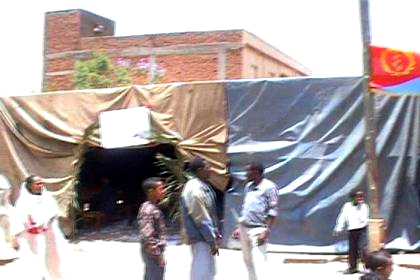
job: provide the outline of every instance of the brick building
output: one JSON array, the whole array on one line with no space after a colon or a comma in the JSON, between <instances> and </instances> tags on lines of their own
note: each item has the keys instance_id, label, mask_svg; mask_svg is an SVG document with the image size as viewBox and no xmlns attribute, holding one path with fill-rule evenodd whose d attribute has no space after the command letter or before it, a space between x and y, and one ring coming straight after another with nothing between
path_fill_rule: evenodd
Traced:
<instances>
[{"instance_id":1,"label":"brick building","mask_svg":"<svg viewBox=\"0 0 420 280\"><path fill-rule=\"evenodd\" d=\"M242 30L235 30L200 32L191 32L114 37L115 23L111 20L83 10L68 10L64 11L47 12L45 18L44 51L43 90L65 90L74 88L74 66L76 61L90 58L93 52L105 52L117 63L123 61L134 67L144 67L139 71L133 72L134 84L145 84L155 81L156 75L160 75L158 81L164 83L168 82L252 78L298 76L310 74L307 69L294 60L249 32Z\"/></svg>"}]
</instances>

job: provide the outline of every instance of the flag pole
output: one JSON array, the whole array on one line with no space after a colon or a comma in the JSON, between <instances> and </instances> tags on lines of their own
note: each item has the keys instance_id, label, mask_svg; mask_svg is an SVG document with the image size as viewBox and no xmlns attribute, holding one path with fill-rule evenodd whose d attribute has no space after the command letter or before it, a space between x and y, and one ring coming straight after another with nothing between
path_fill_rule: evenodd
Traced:
<instances>
[{"instance_id":1,"label":"flag pole","mask_svg":"<svg viewBox=\"0 0 420 280\"><path fill-rule=\"evenodd\" d=\"M371 66L370 45L371 41L369 15L369 0L359 0L360 6L361 29L363 46L363 83L364 105L365 133L365 141L366 161L368 185L368 203L370 207L370 217L368 231L369 251L379 250L382 246L383 236L383 226L384 224L380 214L379 193L379 173L378 162L376 152L376 138L375 115L374 109L375 107L375 102L374 95L369 92L369 82L371 74Z\"/></svg>"}]
</instances>

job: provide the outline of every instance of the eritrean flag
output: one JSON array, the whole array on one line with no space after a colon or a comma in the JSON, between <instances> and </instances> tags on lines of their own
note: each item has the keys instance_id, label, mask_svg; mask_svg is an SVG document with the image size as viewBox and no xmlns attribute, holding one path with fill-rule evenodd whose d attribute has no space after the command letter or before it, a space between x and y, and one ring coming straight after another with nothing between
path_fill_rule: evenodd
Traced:
<instances>
[{"instance_id":1,"label":"eritrean flag","mask_svg":"<svg viewBox=\"0 0 420 280\"><path fill-rule=\"evenodd\" d=\"M420 95L420 55L412 52L405 52L393 49L371 46L371 55L372 69L370 85L371 88L397 95Z\"/></svg>"}]
</instances>

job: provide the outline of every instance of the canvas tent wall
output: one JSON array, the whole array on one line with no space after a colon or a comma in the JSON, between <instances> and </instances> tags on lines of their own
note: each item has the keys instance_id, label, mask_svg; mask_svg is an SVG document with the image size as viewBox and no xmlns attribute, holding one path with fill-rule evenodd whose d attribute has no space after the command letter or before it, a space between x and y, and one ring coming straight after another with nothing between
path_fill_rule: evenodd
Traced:
<instances>
[{"instance_id":1,"label":"canvas tent wall","mask_svg":"<svg viewBox=\"0 0 420 280\"><path fill-rule=\"evenodd\" d=\"M78 149L86 136L85 130L95 123L101 111L142 106L151 106L154 128L160 133L177 138L177 148L188 157L200 155L206 158L212 165L216 185L223 190L226 180L226 164L229 160L234 177L234 193L227 193L225 205L225 241L228 246L233 246L228 237L236 222L231 209L240 210L242 197L240 189L244 166L252 160L262 161L266 166L266 176L278 183L280 194L278 224L272 235L275 250L331 252L339 249L344 240L331 237L331 230L339 210L350 192L357 188L366 188L363 139L364 133L361 77L347 78L305 78L170 84L166 85L138 86L114 89L60 92L27 97L1 98L0 147L0 171L17 184L29 173L35 173L51 180L57 187L57 196L64 212L72 196L73 168ZM412 97L394 98L379 96L377 100L378 135L377 148L380 159L381 209L383 216L389 220L389 247L412 250L420 247L419 229L420 213L417 189L418 181L419 99ZM94 145L100 145L98 134L88 134L85 140Z\"/></svg>"},{"instance_id":2,"label":"canvas tent wall","mask_svg":"<svg viewBox=\"0 0 420 280\"><path fill-rule=\"evenodd\" d=\"M99 133L85 133L97 123L99 112L141 106L147 106L153 108L151 112L154 130L161 135L175 139L177 149L188 158L198 155L206 159L211 165L213 172L213 183L222 190L226 181L225 177L227 132L226 102L222 83L193 83L191 84L176 84L139 87L135 86L112 89L74 91L47 93L40 95L21 97L6 97L0 99L1 118L0 127L0 155L1 159L0 172L8 177L14 185L18 185L28 174L37 174L44 178L48 178L50 190L54 190L60 204L63 216L67 215L68 206L74 196L73 189L75 171L74 167L77 162L80 145L87 141L90 145L100 145Z\"/></svg>"}]
</instances>

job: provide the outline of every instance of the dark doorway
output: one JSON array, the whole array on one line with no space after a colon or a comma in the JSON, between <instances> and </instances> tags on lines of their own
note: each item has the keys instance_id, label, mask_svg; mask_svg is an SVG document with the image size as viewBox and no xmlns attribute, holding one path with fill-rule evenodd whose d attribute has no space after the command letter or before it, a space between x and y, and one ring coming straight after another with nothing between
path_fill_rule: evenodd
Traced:
<instances>
[{"instance_id":1,"label":"dark doorway","mask_svg":"<svg viewBox=\"0 0 420 280\"><path fill-rule=\"evenodd\" d=\"M171 145L161 144L153 147L106 149L98 147L92 147L84 154L83 161L79 175L79 183L77 187L78 201L82 211L80 222L78 226L84 228L89 228L93 220L96 229L116 222L124 221L127 226L135 226L136 217L139 206L146 198L141 188L142 181L147 178L159 176L161 172L156 164L156 154L160 153L168 157L174 158L175 154L174 147Z\"/></svg>"}]
</instances>

